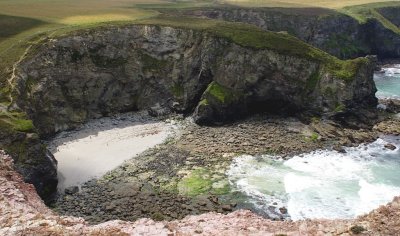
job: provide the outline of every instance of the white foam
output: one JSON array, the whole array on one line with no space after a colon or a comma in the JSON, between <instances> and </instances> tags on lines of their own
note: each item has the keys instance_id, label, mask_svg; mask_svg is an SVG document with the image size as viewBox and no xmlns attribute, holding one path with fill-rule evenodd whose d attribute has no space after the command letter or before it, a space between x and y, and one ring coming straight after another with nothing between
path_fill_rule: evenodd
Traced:
<instances>
[{"instance_id":1,"label":"white foam","mask_svg":"<svg viewBox=\"0 0 400 236\"><path fill-rule=\"evenodd\" d=\"M290 215L293 220L308 218L352 218L364 213L368 212L382 204L389 202L393 197L400 194L400 168L400 149L392 150L384 148L387 141L379 139L373 143L353 148L345 148L347 153L339 153L335 151L320 150L303 155L294 157L287 161L272 161L270 156L259 157L243 156L236 159L227 173L234 188L248 196L251 202L257 202L256 207L264 211L267 207L261 207L260 201L267 205L277 201L280 206L286 206ZM387 138L399 147L400 140Z\"/></svg>"},{"instance_id":2,"label":"white foam","mask_svg":"<svg viewBox=\"0 0 400 236\"><path fill-rule=\"evenodd\" d=\"M382 68L380 72L374 74L374 79L378 90L376 94L377 97L383 99L389 98L394 99L400 99L400 64L396 64L398 65L390 65L390 67L386 67Z\"/></svg>"},{"instance_id":3,"label":"white foam","mask_svg":"<svg viewBox=\"0 0 400 236\"><path fill-rule=\"evenodd\" d=\"M400 75L400 64L394 64L396 65L391 65L391 67L386 67L382 68L382 70L385 74L385 75L389 76Z\"/></svg>"}]
</instances>

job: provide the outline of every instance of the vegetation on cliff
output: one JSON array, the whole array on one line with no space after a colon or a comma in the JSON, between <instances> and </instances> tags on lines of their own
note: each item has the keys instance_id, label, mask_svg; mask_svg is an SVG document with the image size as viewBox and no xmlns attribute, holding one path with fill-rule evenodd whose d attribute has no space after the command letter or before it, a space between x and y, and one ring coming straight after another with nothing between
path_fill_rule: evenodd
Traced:
<instances>
[{"instance_id":1,"label":"vegetation on cliff","mask_svg":"<svg viewBox=\"0 0 400 236\"><path fill-rule=\"evenodd\" d=\"M353 78L361 63L368 63L368 60L361 58L346 61L340 60L288 34L265 31L255 26L239 23L234 23L215 20L211 20L188 17L183 17L165 16L163 15L147 19L137 21L138 24L165 26L205 31L220 37L226 38L239 45L256 49L266 49L276 51L280 53L294 56L302 58L306 58L323 64L326 71L341 79L348 80Z\"/></svg>"},{"instance_id":2,"label":"vegetation on cliff","mask_svg":"<svg viewBox=\"0 0 400 236\"><path fill-rule=\"evenodd\" d=\"M340 11L358 20L362 24L367 23L369 19L374 19L381 23L385 28L389 29L395 33L400 35L400 28L380 13L380 9L390 7L396 7L400 10L400 2L388 1L390 2L385 2L375 3L345 7L342 9Z\"/></svg>"}]
</instances>

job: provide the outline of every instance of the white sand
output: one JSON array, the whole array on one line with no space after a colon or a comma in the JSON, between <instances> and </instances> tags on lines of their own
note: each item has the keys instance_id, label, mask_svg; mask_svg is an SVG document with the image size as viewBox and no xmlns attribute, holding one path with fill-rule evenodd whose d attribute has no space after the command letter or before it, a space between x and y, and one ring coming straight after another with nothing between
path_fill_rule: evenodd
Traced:
<instances>
[{"instance_id":1,"label":"white sand","mask_svg":"<svg viewBox=\"0 0 400 236\"><path fill-rule=\"evenodd\" d=\"M150 148L165 141L172 131L175 126L170 123L162 122L153 120L142 113L130 113L117 118L104 118L92 121L88 123L78 130L73 132L64 132L60 134L49 143L49 147L58 161L59 191L71 186L78 186L91 179L101 176L122 164L125 160L130 159Z\"/></svg>"}]
</instances>

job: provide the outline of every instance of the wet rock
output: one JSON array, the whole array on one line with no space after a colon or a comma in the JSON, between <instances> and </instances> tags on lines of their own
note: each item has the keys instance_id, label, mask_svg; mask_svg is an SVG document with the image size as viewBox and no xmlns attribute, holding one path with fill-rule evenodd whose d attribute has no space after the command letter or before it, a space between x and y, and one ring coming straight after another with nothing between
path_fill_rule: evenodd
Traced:
<instances>
[{"instance_id":1,"label":"wet rock","mask_svg":"<svg viewBox=\"0 0 400 236\"><path fill-rule=\"evenodd\" d=\"M333 150L334 150L340 153L346 153L346 150L342 147L344 146L336 145L334 147L333 145Z\"/></svg>"},{"instance_id":2,"label":"wet rock","mask_svg":"<svg viewBox=\"0 0 400 236\"><path fill-rule=\"evenodd\" d=\"M64 194L70 195L74 194L78 192L79 192L79 187L77 186L72 186L67 188L66 188L64 192L66 193Z\"/></svg>"},{"instance_id":3,"label":"wet rock","mask_svg":"<svg viewBox=\"0 0 400 236\"><path fill-rule=\"evenodd\" d=\"M389 144L385 144L384 147L390 150L395 150L397 147L395 145L388 143Z\"/></svg>"},{"instance_id":4,"label":"wet rock","mask_svg":"<svg viewBox=\"0 0 400 236\"><path fill-rule=\"evenodd\" d=\"M158 102L156 105L149 108L148 111L149 115L156 117L165 116L171 113L171 111L167 108L165 106L161 106Z\"/></svg>"},{"instance_id":5,"label":"wet rock","mask_svg":"<svg viewBox=\"0 0 400 236\"><path fill-rule=\"evenodd\" d=\"M283 214L287 214L288 212L286 207L282 207L280 208L279 209L280 213Z\"/></svg>"},{"instance_id":6,"label":"wet rock","mask_svg":"<svg viewBox=\"0 0 400 236\"><path fill-rule=\"evenodd\" d=\"M221 208L222 210L227 211L232 211L233 209L231 205L222 205Z\"/></svg>"},{"instance_id":7,"label":"wet rock","mask_svg":"<svg viewBox=\"0 0 400 236\"><path fill-rule=\"evenodd\" d=\"M379 102L386 107L386 111L392 113L399 113L400 111L400 100L392 99L383 99L379 101Z\"/></svg>"}]
</instances>

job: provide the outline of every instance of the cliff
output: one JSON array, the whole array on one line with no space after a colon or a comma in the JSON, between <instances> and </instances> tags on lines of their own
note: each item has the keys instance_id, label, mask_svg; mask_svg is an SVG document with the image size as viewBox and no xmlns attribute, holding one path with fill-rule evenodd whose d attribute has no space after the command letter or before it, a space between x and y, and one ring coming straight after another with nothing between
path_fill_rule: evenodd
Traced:
<instances>
[{"instance_id":1,"label":"cliff","mask_svg":"<svg viewBox=\"0 0 400 236\"><path fill-rule=\"evenodd\" d=\"M215 124L231 121L246 115L263 111L293 113L305 113L328 116L365 107L375 107L377 102L375 95L376 90L373 80L374 59L363 58L347 61L342 61L287 34L267 32L248 25L207 20L161 17L140 22L135 25L112 26L82 31L48 40L33 50L16 68L12 82L13 86L11 112L3 121L8 125L13 122L28 124L24 129L13 128L0 139L0 147L10 153L16 161L17 168L29 183L33 183L42 197L47 198L55 189L57 184L55 161L39 141L61 131L75 128L90 119L128 111L150 109L152 114L163 115L173 112L191 114L194 110L194 119L200 124ZM24 112L29 116L24 118Z\"/></svg>"},{"instance_id":2,"label":"cliff","mask_svg":"<svg viewBox=\"0 0 400 236\"><path fill-rule=\"evenodd\" d=\"M372 16L361 21L348 15L332 10L320 8L251 8L221 7L197 9L192 9L172 12L166 11L170 14L175 14L192 15L200 17L252 24L266 30L278 32L284 31L320 49L338 57L345 59L368 55L378 55L380 59L400 57L400 34L382 24L387 21L392 22L399 27L400 15L400 7L394 7L378 8L378 10L386 19L378 14L377 18Z\"/></svg>"},{"instance_id":3,"label":"cliff","mask_svg":"<svg viewBox=\"0 0 400 236\"><path fill-rule=\"evenodd\" d=\"M372 79L374 64L369 58L362 58L350 61L341 61L288 35L261 31L245 25L190 19L193 25L204 23L208 24L202 28L186 28L180 25L174 26L176 19L162 18L152 23L146 22L140 25L107 28L100 30L84 31L71 36L50 40L42 46L29 58L19 64L15 81L14 102L27 113L42 136L48 136L60 131L73 128L89 119L119 112L147 109L158 105L168 111L190 113L197 107L195 117L201 120L220 122L228 121L249 113L267 110L275 110L276 106L321 114L364 105L373 107L376 103L375 94L376 89ZM210 109L215 110L211 115Z\"/></svg>"},{"instance_id":4,"label":"cliff","mask_svg":"<svg viewBox=\"0 0 400 236\"><path fill-rule=\"evenodd\" d=\"M400 11L399 7L391 6L393 7L387 6L389 7L383 7L379 9L378 8L379 13L385 17L387 19L398 27L400 27L400 20L399 11Z\"/></svg>"}]
</instances>

